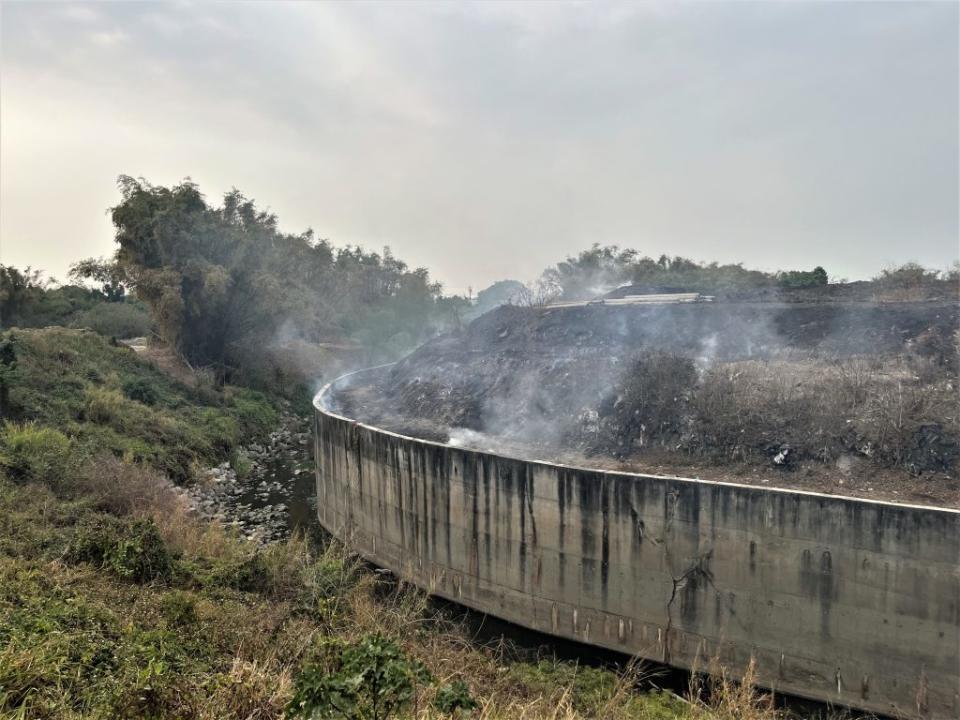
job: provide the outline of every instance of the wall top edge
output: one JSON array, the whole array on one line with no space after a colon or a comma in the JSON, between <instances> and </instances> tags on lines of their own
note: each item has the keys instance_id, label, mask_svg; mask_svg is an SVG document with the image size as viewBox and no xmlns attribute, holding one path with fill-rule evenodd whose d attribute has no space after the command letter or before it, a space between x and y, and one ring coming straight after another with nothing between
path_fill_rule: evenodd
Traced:
<instances>
[{"instance_id":1,"label":"wall top edge","mask_svg":"<svg viewBox=\"0 0 960 720\"><path fill-rule=\"evenodd\" d=\"M344 416L328 408L326 401L337 386L355 376L374 372L392 366L393 362L346 373L325 384L313 398L314 409L324 415L365 429L376 433L420 445L491 457L510 461L527 463L538 466L565 470L588 472L640 480L647 479L676 481L695 485L737 488L760 494L801 496L873 506L880 506L901 509L944 513L960 516L960 509L940 506L899 503L883 500L873 500L859 497L772 486L764 487L726 481L709 480L676 476L613 470L534 459L451 445L397 433Z\"/></svg>"}]
</instances>

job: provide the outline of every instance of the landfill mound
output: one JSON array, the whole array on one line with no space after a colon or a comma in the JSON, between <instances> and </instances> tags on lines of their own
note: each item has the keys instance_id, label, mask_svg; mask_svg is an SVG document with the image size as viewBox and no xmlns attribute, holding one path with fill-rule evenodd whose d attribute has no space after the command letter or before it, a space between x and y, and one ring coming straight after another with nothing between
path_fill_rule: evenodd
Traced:
<instances>
[{"instance_id":1,"label":"landfill mound","mask_svg":"<svg viewBox=\"0 0 960 720\"><path fill-rule=\"evenodd\" d=\"M960 505L960 420L957 409L957 360L960 319L956 302L900 303L698 303L625 306L593 305L561 308L499 307L457 332L430 341L372 381L343 389L336 398L340 410L349 416L405 434L514 455L618 469L777 485L919 503Z\"/></svg>"}]
</instances>

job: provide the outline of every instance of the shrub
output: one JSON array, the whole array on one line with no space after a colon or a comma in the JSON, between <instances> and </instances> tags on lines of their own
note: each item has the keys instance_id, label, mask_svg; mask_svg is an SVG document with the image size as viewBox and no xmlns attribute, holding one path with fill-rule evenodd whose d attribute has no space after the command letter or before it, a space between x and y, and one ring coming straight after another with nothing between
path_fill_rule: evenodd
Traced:
<instances>
[{"instance_id":1,"label":"shrub","mask_svg":"<svg viewBox=\"0 0 960 720\"><path fill-rule=\"evenodd\" d=\"M103 388L92 387L87 389L85 393L86 399L84 410L84 418L92 422L105 425L121 425L124 418L126 401L124 397L115 390Z\"/></svg>"},{"instance_id":2,"label":"shrub","mask_svg":"<svg viewBox=\"0 0 960 720\"><path fill-rule=\"evenodd\" d=\"M97 509L117 515L159 513L169 517L175 511L178 501L169 480L152 469L141 464L134 464L109 455L101 455L87 462L78 472L77 491L92 499Z\"/></svg>"},{"instance_id":3,"label":"shrub","mask_svg":"<svg viewBox=\"0 0 960 720\"><path fill-rule=\"evenodd\" d=\"M155 385L145 378L135 378L127 381L123 384L123 392L126 397L132 400L151 406L155 405L159 398L159 393Z\"/></svg>"},{"instance_id":4,"label":"shrub","mask_svg":"<svg viewBox=\"0 0 960 720\"><path fill-rule=\"evenodd\" d=\"M165 593L161 601L161 609L165 619L174 626L181 626L193 624L197 620L196 603L193 597L188 593L176 590Z\"/></svg>"},{"instance_id":5,"label":"shrub","mask_svg":"<svg viewBox=\"0 0 960 720\"><path fill-rule=\"evenodd\" d=\"M90 308L75 315L70 324L76 328L86 328L106 336L120 338L129 338L146 336L151 332L152 322L148 312L141 304L122 302L112 302L108 303L99 303Z\"/></svg>"},{"instance_id":6,"label":"shrub","mask_svg":"<svg viewBox=\"0 0 960 720\"><path fill-rule=\"evenodd\" d=\"M287 708L287 718L339 717L345 719L362 718L373 720L387 720L404 710L414 698L418 684L431 682L431 675L424 665L417 660L408 658L395 642L378 634L364 636L357 643L345 646L336 640L326 646L326 656L320 663L308 663L295 680L295 693Z\"/></svg>"},{"instance_id":7,"label":"shrub","mask_svg":"<svg viewBox=\"0 0 960 720\"><path fill-rule=\"evenodd\" d=\"M235 657L229 671L215 674L211 682L206 683L207 692L200 718L241 718L252 720L282 717L285 702L289 695L290 680L285 672L279 672L268 663L260 663Z\"/></svg>"},{"instance_id":8,"label":"shrub","mask_svg":"<svg viewBox=\"0 0 960 720\"><path fill-rule=\"evenodd\" d=\"M325 554L315 561L302 572L302 590L300 594L300 606L317 621L329 624L339 620L349 605L348 600L351 590L357 585L359 578L359 568L357 559L347 559L343 553L334 551L335 546L331 544Z\"/></svg>"},{"instance_id":9,"label":"shrub","mask_svg":"<svg viewBox=\"0 0 960 720\"><path fill-rule=\"evenodd\" d=\"M246 592L260 592L268 586L268 569L261 553L256 553L239 559L230 558L225 562L218 565L211 574L211 582L216 585Z\"/></svg>"},{"instance_id":10,"label":"shrub","mask_svg":"<svg viewBox=\"0 0 960 720\"><path fill-rule=\"evenodd\" d=\"M70 439L55 429L33 424L20 424L6 423L0 435L0 467L13 479L20 482L39 481L55 486L62 484L73 466L73 447Z\"/></svg>"},{"instance_id":11,"label":"shrub","mask_svg":"<svg viewBox=\"0 0 960 720\"><path fill-rule=\"evenodd\" d=\"M457 680L438 688L433 704L436 709L446 715L465 715L477 707L477 703L470 694L468 686L462 680Z\"/></svg>"},{"instance_id":12,"label":"shrub","mask_svg":"<svg viewBox=\"0 0 960 720\"><path fill-rule=\"evenodd\" d=\"M169 553L157 527L151 520L138 520L131 524L128 531L113 547L105 559L108 567L120 577L138 582L144 582L169 577L172 570L172 561Z\"/></svg>"},{"instance_id":13,"label":"shrub","mask_svg":"<svg viewBox=\"0 0 960 720\"><path fill-rule=\"evenodd\" d=\"M253 464L248 455L243 450L238 448L233 451L230 456L230 465L236 474L238 478L242 480L248 478L253 468Z\"/></svg>"},{"instance_id":14,"label":"shrub","mask_svg":"<svg viewBox=\"0 0 960 720\"><path fill-rule=\"evenodd\" d=\"M592 449L622 452L625 439L638 446L650 444L652 440L671 437L681 429L684 416L684 404L692 387L696 384L697 372L692 359L659 352L648 352L636 358L617 391L604 399L599 406L599 425L594 429L588 425L580 431L586 435Z\"/></svg>"},{"instance_id":15,"label":"shrub","mask_svg":"<svg viewBox=\"0 0 960 720\"><path fill-rule=\"evenodd\" d=\"M65 553L65 559L70 562L84 562L108 569L119 577L141 583L169 577L173 568L172 559L156 525L151 520L139 520L128 522L105 518L98 518L79 526Z\"/></svg>"},{"instance_id":16,"label":"shrub","mask_svg":"<svg viewBox=\"0 0 960 720\"><path fill-rule=\"evenodd\" d=\"M76 529L73 537L69 543L63 557L69 563L87 563L98 567L102 567L113 548L117 543L122 533L122 524L115 519L104 517L97 517L79 525Z\"/></svg>"},{"instance_id":17,"label":"shrub","mask_svg":"<svg viewBox=\"0 0 960 720\"><path fill-rule=\"evenodd\" d=\"M268 433L276 424L278 420L276 412L266 397L261 393L249 390L241 390L233 397L231 412L240 424L240 428L244 438L260 436Z\"/></svg>"}]
</instances>

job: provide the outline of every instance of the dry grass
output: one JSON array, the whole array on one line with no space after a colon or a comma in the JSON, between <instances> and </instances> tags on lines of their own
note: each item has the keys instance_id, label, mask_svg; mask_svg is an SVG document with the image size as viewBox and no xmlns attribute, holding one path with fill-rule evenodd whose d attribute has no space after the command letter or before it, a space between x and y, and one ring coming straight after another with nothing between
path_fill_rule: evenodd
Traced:
<instances>
[{"instance_id":1,"label":"dry grass","mask_svg":"<svg viewBox=\"0 0 960 720\"><path fill-rule=\"evenodd\" d=\"M442 717L431 704L440 684L464 680L479 705L470 717L491 719L564 720L598 718L650 720L732 718L774 720L741 685L706 705L636 691L646 676L646 668L638 663L619 674L553 661L538 664L507 642L478 646L466 625L435 609L424 592L370 570L336 541L317 548L301 536L258 553L249 545L191 516L175 490L158 474L112 459L100 459L78 480L78 508L66 508L53 495L15 486L3 509L17 509L19 521L29 522L28 512L42 512L47 518L41 532L53 532L81 508L105 510L125 518L152 518L168 546L190 570L182 579L138 585L123 581L95 567L27 559L34 550L20 544L22 561L0 553L0 620L10 608L2 586L17 587L14 613L24 613L23 602L65 630L51 647L38 642L4 650L0 679L26 692L39 687L37 698L19 706L23 717L72 717L90 717L77 702L82 691L124 715L193 718L280 718L291 696L296 675L327 638L351 644L375 632L395 640L406 655L424 663L437 682L421 686L408 716L424 720ZM109 685L97 690L72 679L72 655L106 650L119 660ZM202 579L216 576L216 568L237 568L255 559L258 570L256 588L249 589ZM0 691L0 709L8 706Z\"/></svg>"},{"instance_id":2,"label":"dry grass","mask_svg":"<svg viewBox=\"0 0 960 720\"><path fill-rule=\"evenodd\" d=\"M433 607L427 595L411 585L369 570L359 559L334 540L318 548L301 535L259 553L263 579L257 594L233 593L209 595L188 591L196 606L196 629L226 656L221 669L198 686L192 680L179 687L176 702L182 717L263 719L280 718L292 694L294 677L317 643L332 636L349 644L375 632L394 639L407 655L424 663L438 683L420 688L409 716L424 720L443 717L430 705L438 686L458 679L466 682L479 705L470 717L491 720L573 720L583 718L654 720L775 720L779 717L767 698L754 689L754 667L735 682L718 666L705 701L639 693L636 688L647 685L649 670L638 661L616 675L553 661L545 672L507 641L479 646L464 623ZM174 487L157 473L110 458L101 458L80 477L81 489L99 508L118 514L153 519L170 548L188 560L231 563L252 557L249 545L227 535L220 527L193 518ZM136 597L130 587L106 582L91 570L80 576L63 566L58 572L97 586L96 593L118 608L132 602L137 616L149 616L166 590L158 587Z\"/></svg>"},{"instance_id":3,"label":"dry grass","mask_svg":"<svg viewBox=\"0 0 960 720\"><path fill-rule=\"evenodd\" d=\"M960 422L956 402L956 378L922 358L875 360L855 358L832 362L814 359L730 362L711 367L692 396L693 421L689 445L691 449L719 453L736 460L763 453L769 446L789 445L799 458L833 461L844 452L858 453L888 466L903 465L916 472L950 468L960 446Z\"/></svg>"}]
</instances>

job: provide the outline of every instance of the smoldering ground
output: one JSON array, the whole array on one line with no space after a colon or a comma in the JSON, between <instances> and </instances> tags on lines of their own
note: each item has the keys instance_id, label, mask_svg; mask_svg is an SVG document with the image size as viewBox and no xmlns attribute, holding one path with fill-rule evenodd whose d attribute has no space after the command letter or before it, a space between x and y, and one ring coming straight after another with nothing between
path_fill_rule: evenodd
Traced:
<instances>
[{"instance_id":1,"label":"smoldering ground","mask_svg":"<svg viewBox=\"0 0 960 720\"><path fill-rule=\"evenodd\" d=\"M955 402L958 313L950 303L840 304L717 303L618 307L528 308L504 306L479 318L460 332L434 339L384 373L367 394L361 387L344 393L350 410L394 429L477 448L502 451L523 446L540 458L564 451L614 458L634 457L656 449L682 456L754 462L786 470L803 461L830 463L855 461L902 468L907 474L954 473L960 440Z\"/></svg>"}]
</instances>

